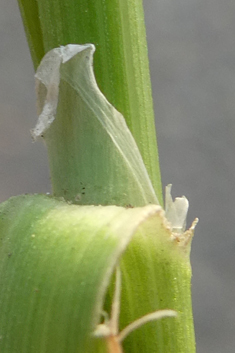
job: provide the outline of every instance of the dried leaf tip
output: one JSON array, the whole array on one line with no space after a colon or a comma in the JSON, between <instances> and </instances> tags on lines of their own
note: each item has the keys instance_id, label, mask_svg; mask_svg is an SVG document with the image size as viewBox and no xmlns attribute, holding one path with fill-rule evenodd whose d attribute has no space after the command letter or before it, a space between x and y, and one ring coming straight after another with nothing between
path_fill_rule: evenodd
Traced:
<instances>
[{"instance_id":1,"label":"dried leaf tip","mask_svg":"<svg viewBox=\"0 0 235 353\"><path fill-rule=\"evenodd\" d=\"M166 186L165 191L165 214L167 219L171 225L172 232L178 233L182 233L185 231L186 225L186 220L189 206L189 202L185 196L175 198L174 202L171 195L171 192L172 184L170 184Z\"/></svg>"}]
</instances>

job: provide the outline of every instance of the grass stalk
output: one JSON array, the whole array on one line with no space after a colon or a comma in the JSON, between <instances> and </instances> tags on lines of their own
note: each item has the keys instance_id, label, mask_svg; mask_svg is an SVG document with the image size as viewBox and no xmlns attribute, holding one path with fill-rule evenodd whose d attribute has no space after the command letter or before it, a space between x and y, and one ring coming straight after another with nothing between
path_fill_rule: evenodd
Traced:
<instances>
[{"instance_id":1,"label":"grass stalk","mask_svg":"<svg viewBox=\"0 0 235 353\"><path fill-rule=\"evenodd\" d=\"M39 64L43 54L53 48L71 43L78 44L93 43L96 47L94 66L95 75L100 89L115 108L122 113L137 144L159 201L162 205L161 181L158 157L150 79L142 0L77 0L48 0L32 1L18 0L25 26L27 36L35 67Z\"/></svg>"},{"instance_id":2,"label":"grass stalk","mask_svg":"<svg viewBox=\"0 0 235 353\"><path fill-rule=\"evenodd\" d=\"M4 314L0 321L0 332L4 332L0 343L3 353L11 353L19 348L22 352L59 353L104 353L105 337L95 340L93 333L99 323L102 308L120 323L114 327L114 331L136 328L123 342L118 342L121 351L132 353L140 352L163 353L195 353L191 298L191 270L189 258L193 227L188 232L181 229L182 214L178 217L179 205L187 206L187 201L184 197L174 203L170 200L172 224L168 223L160 206L155 206L157 197L162 205L161 186L152 102L142 0L18 0L35 68L47 52L62 45L93 43L96 47L94 69L98 85L112 105L109 105L96 86L91 69L84 62L92 63L92 58L84 50L76 67L74 57L60 69L61 77L57 115L44 136L48 149L54 195L64 197L67 201L78 202L81 206L73 205L40 195L15 198L0 206L1 253L0 270L3 279L0 294L0 306ZM112 284L104 301L109 279L118 262L122 275L122 291L113 297L121 302L112 311ZM165 318L157 322L148 322L152 316L147 314L166 309L177 311L177 318ZM112 127L114 134L101 135L109 130L110 119L116 122ZM128 166L128 175L122 164L123 159ZM40 95L45 98L44 86L40 88ZM96 120L91 120L95 116L102 120L98 126ZM114 144L119 154L111 153ZM79 85L73 79L79 76ZM150 203L154 204L139 208L131 206L144 206ZM123 114L125 122L120 115L115 108ZM81 62L86 71L80 70ZM16 279L18 284L15 292L14 288ZM7 291L11 285L11 297ZM104 207L99 204L116 206ZM56 91L52 84L52 94ZM12 339L17 334L17 341ZM78 195L78 184L81 190ZM144 167L136 168L137 164Z\"/></svg>"}]
</instances>

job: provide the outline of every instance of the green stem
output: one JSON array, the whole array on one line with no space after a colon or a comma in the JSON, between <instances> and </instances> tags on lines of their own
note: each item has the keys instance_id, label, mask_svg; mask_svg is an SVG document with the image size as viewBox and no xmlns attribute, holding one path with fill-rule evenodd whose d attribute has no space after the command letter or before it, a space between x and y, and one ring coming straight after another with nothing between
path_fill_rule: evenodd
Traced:
<instances>
[{"instance_id":1,"label":"green stem","mask_svg":"<svg viewBox=\"0 0 235 353\"><path fill-rule=\"evenodd\" d=\"M99 86L108 99L124 116L138 146L160 203L162 198L152 103L142 0L37 0L31 1L19 0L35 67L37 66L43 55L52 48L71 43L94 43L97 49L94 63L96 76ZM161 216L157 221L151 218L144 229L139 229L133 240L121 260L121 267L123 274L123 286L121 302L120 325L121 329L138 318L158 309L174 309L180 314L176 320L149 324L140 331L133 332L124 342L125 352L156 352L193 353L195 349L190 290L191 269L188 257L189 244L186 253L181 247L186 235L172 234ZM48 134L52 136L49 151L53 151L49 157L50 160L60 158L60 150L72 160L73 153L79 154L79 149L73 150L70 142L65 145L72 137L77 142L77 134L79 127L74 128L73 121L66 120L68 111L66 104L71 105L75 116L78 110L73 104L73 97L65 80L61 85L63 97L60 102L59 114L63 123L58 119ZM60 180L67 180L70 188L77 183L77 172L82 165L75 162L71 169L76 171L69 173L65 163L61 160L60 173L52 173L60 185ZM93 182L93 165L90 165L90 176ZM84 143L88 151L89 147L84 135ZM125 184L127 180L117 176ZM97 134L96 126L91 133ZM29 6L33 16L30 20ZM116 205L121 205L124 200L120 200ZM133 206L140 206L136 201ZM102 178L104 183L108 183L106 179ZM109 308L108 299L105 305ZM103 168L108 172L110 168ZM82 158L87 159L85 154Z\"/></svg>"},{"instance_id":2,"label":"green stem","mask_svg":"<svg viewBox=\"0 0 235 353\"><path fill-rule=\"evenodd\" d=\"M162 203L161 184L156 138L148 61L146 38L142 0L76 0L43 0L30 2L23 0L18 0L24 22L33 60L36 68L44 53L53 48L70 43L82 44L87 43L94 43L97 50L95 56L94 66L98 85L107 98L124 116L138 146L160 203Z\"/></svg>"}]
</instances>

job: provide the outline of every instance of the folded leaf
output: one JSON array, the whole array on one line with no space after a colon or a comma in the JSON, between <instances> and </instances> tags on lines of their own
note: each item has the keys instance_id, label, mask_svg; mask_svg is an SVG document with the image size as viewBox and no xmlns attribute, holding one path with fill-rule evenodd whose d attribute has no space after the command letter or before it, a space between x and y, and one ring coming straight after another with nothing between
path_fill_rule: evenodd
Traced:
<instances>
[{"instance_id":1,"label":"folded leaf","mask_svg":"<svg viewBox=\"0 0 235 353\"><path fill-rule=\"evenodd\" d=\"M163 353L194 352L189 345L193 331L191 318L190 281L191 274L188 253L185 249L171 233L160 206L151 205L140 208L125 208L113 206L77 206L42 195L26 195L12 198L0 205L0 349L1 353L83 353L106 352L106 339L96 339L93 333L100 322L106 293L112 272L119 261L122 272L122 287L120 320L120 330L142 316L159 309L173 309L179 311L179 318L170 318L161 323L152 322L131 333L124 342L124 351L129 353L140 352ZM192 234L191 230L183 234L188 240L186 247L188 248ZM109 313L109 299L104 306ZM178 334L169 335L170 330ZM183 352L182 345L186 347Z\"/></svg>"}]
</instances>

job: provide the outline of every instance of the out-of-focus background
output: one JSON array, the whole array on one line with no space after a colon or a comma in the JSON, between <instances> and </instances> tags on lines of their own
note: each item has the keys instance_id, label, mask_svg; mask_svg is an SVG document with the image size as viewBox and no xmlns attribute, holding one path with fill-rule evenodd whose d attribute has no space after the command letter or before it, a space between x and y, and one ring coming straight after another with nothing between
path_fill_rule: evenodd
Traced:
<instances>
[{"instance_id":1,"label":"out-of-focus background","mask_svg":"<svg viewBox=\"0 0 235 353\"><path fill-rule=\"evenodd\" d=\"M235 351L235 229L234 225L235 217L235 26L235 2L231 0L144 0L155 110L163 184L173 183L173 196L185 195L190 200L189 224L196 216L200 219L193 242L192 253L193 279L192 283L197 349L197 353L231 353ZM16 0L0 0L0 203L11 196L23 193L44 192L50 191L50 185L45 147L40 143L33 144L29 132L36 120L33 68Z\"/></svg>"}]
</instances>

